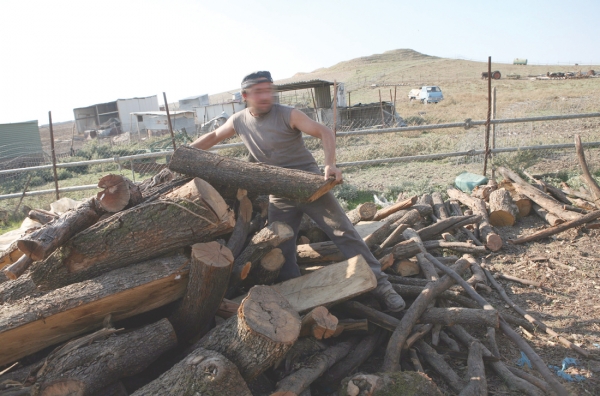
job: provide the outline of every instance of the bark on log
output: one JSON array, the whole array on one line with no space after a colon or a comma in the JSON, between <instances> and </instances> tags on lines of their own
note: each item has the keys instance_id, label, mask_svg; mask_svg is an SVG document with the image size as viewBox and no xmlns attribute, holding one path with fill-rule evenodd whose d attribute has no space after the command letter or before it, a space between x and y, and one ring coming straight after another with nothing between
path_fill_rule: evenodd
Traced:
<instances>
[{"instance_id":1,"label":"bark on log","mask_svg":"<svg viewBox=\"0 0 600 396\"><path fill-rule=\"evenodd\" d=\"M338 321L337 317L333 316L324 306L318 306L302 317L301 324L301 328L299 336L300 337L312 336L318 340L330 338L335 334L337 327Z\"/></svg>"},{"instance_id":2,"label":"bark on log","mask_svg":"<svg viewBox=\"0 0 600 396\"><path fill-rule=\"evenodd\" d=\"M422 340L416 342L416 348L427 363L443 378L453 391L458 393L463 389L464 385L463 381L456 373L435 350Z\"/></svg>"},{"instance_id":3,"label":"bark on log","mask_svg":"<svg viewBox=\"0 0 600 396\"><path fill-rule=\"evenodd\" d=\"M228 319L220 326L212 330L198 342L196 346L221 353L238 367L242 376L248 383L262 373L287 352L297 340L300 330L301 321L296 311L283 296L272 287L266 286L254 286L240 305L238 315Z\"/></svg>"},{"instance_id":4,"label":"bark on log","mask_svg":"<svg viewBox=\"0 0 600 396\"><path fill-rule=\"evenodd\" d=\"M8 280L0 284L0 304L12 303L28 296L31 297L35 297L46 293L38 290L36 286L31 279L31 273L26 273L15 280Z\"/></svg>"},{"instance_id":5,"label":"bark on log","mask_svg":"<svg viewBox=\"0 0 600 396\"><path fill-rule=\"evenodd\" d=\"M308 216L309 215L304 214L301 221L299 229L299 235L306 236L311 242L315 243L320 242L324 242L330 240L326 233L321 229L315 221Z\"/></svg>"},{"instance_id":6,"label":"bark on log","mask_svg":"<svg viewBox=\"0 0 600 396\"><path fill-rule=\"evenodd\" d=\"M0 365L14 361L49 346L69 339L81 333L101 327L106 316L111 314L113 320L117 321L165 305L182 297L187 283L188 271L181 269L188 259L182 255L156 259L113 271L94 279L63 287L36 298L19 300L11 304L5 304L0 312L0 344L4 350L0 357Z\"/></svg>"},{"instance_id":7,"label":"bark on log","mask_svg":"<svg viewBox=\"0 0 600 396\"><path fill-rule=\"evenodd\" d=\"M36 383L40 388L40 395L49 396L70 394L94 394L102 390L109 384L115 382L120 378L133 375L142 371L162 354L177 345L177 338L168 320L164 319L155 323L121 335L113 335L103 340L94 337L92 343L93 334L70 342L52 353L46 360L46 364L37 374Z\"/></svg>"},{"instance_id":8,"label":"bark on log","mask_svg":"<svg viewBox=\"0 0 600 396\"><path fill-rule=\"evenodd\" d=\"M306 202L311 202L317 199L327 192L337 184L334 178L324 181L323 176L308 172L255 163L251 163L224 157L205 151L180 145L173 154L168 166L170 170L191 176L200 177L211 183L245 189L254 194L261 195L267 195L271 194L280 197Z\"/></svg>"},{"instance_id":9,"label":"bark on log","mask_svg":"<svg viewBox=\"0 0 600 396\"><path fill-rule=\"evenodd\" d=\"M411 209L407 211L404 215L397 220L392 223L392 227L396 227L400 225L401 224L405 224L409 226L410 227L414 226L417 222L421 221L422 219L421 215L418 210L413 207L411 207ZM386 219L386 220L390 219L391 216Z\"/></svg>"},{"instance_id":10,"label":"bark on log","mask_svg":"<svg viewBox=\"0 0 600 396\"><path fill-rule=\"evenodd\" d=\"M386 222L381 222L381 226L371 233L365 237L363 239L366 245L370 248L377 244L379 244L385 240L389 235L392 231L391 224Z\"/></svg>"},{"instance_id":11,"label":"bark on log","mask_svg":"<svg viewBox=\"0 0 600 396\"><path fill-rule=\"evenodd\" d=\"M498 227L514 225L518 214L518 209L512 200L510 193L504 189L498 189L490 194L489 201L490 207L489 218L491 225Z\"/></svg>"},{"instance_id":12,"label":"bark on log","mask_svg":"<svg viewBox=\"0 0 600 396\"><path fill-rule=\"evenodd\" d=\"M404 216L407 216L411 211L416 210L420 217L416 218L412 224L414 224L418 221L432 214L432 207L428 205L422 205L416 204L407 209L401 210L390 215L381 221L389 222L393 224L393 225L404 222L404 223L411 224L412 220L408 217L404 218ZM411 216L415 216L412 213ZM401 221L399 220L404 219Z\"/></svg>"},{"instance_id":13,"label":"bark on log","mask_svg":"<svg viewBox=\"0 0 600 396\"><path fill-rule=\"evenodd\" d=\"M44 259L76 234L90 227L98 221L100 214L96 208L96 200L92 198L86 201L73 210L68 211L43 227L22 238L17 241L17 245L20 251L31 258L35 261L39 261Z\"/></svg>"},{"instance_id":14,"label":"bark on log","mask_svg":"<svg viewBox=\"0 0 600 396\"><path fill-rule=\"evenodd\" d=\"M499 316L497 311L493 310L488 310L464 308L449 307L447 308L430 308L421 315L419 322L424 323L438 324L446 326L451 326L455 324L469 325L470 327L477 326L482 326L498 328L499 326Z\"/></svg>"},{"instance_id":15,"label":"bark on log","mask_svg":"<svg viewBox=\"0 0 600 396\"><path fill-rule=\"evenodd\" d=\"M210 324L224 296L228 283L234 258L230 250L215 241L207 243L194 244L192 248L188 282L185 295L173 314L169 318L176 332L179 342L183 343L195 337L204 335L209 329Z\"/></svg>"},{"instance_id":16,"label":"bark on log","mask_svg":"<svg viewBox=\"0 0 600 396\"><path fill-rule=\"evenodd\" d=\"M326 241L328 242L306 244L297 246L297 263L301 265L321 263L336 262L342 261L346 258L332 241Z\"/></svg>"},{"instance_id":17,"label":"bark on log","mask_svg":"<svg viewBox=\"0 0 600 396\"><path fill-rule=\"evenodd\" d=\"M546 221L549 225L554 226L564 223L566 221L550 212L549 212L538 205L536 204L532 204L532 208L535 213L541 218Z\"/></svg>"},{"instance_id":18,"label":"bark on log","mask_svg":"<svg viewBox=\"0 0 600 396\"><path fill-rule=\"evenodd\" d=\"M521 178L514 172L504 167L500 167L496 170L505 177L513 181L513 186L517 192L526 195L533 201L548 211L566 220L576 220L582 216L574 212L567 211L563 209L561 204L546 194L529 184Z\"/></svg>"},{"instance_id":19,"label":"bark on log","mask_svg":"<svg viewBox=\"0 0 600 396\"><path fill-rule=\"evenodd\" d=\"M484 246L476 246L472 244L468 243L460 242L448 242L441 240L431 240L423 242L425 249L435 249L437 248L450 249L458 252L472 254L485 254L486 250Z\"/></svg>"},{"instance_id":20,"label":"bark on log","mask_svg":"<svg viewBox=\"0 0 600 396\"><path fill-rule=\"evenodd\" d=\"M377 329L373 333L363 338L349 354L326 371L315 383L318 386L325 387L329 389L335 389L342 380L357 369L361 365L373 354L378 345L380 345L384 338L384 334L383 330Z\"/></svg>"},{"instance_id":21,"label":"bark on log","mask_svg":"<svg viewBox=\"0 0 600 396\"><path fill-rule=\"evenodd\" d=\"M407 199L393 204L387 207L378 210L374 217L373 216L373 221L379 221L400 210L409 208L416 203L418 196L414 196Z\"/></svg>"},{"instance_id":22,"label":"bark on log","mask_svg":"<svg viewBox=\"0 0 600 396\"><path fill-rule=\"evenodd\" d=\"M384 361L383 366L384 371L398 371L401 350L412 328L418 319L432 301L436 297L455 283L449 276L444 276L437 281L429 283L405 313L400 323L396 328L393 333L388 344ZM458 260L454 266L457 270L466 269L469 264L466 260Z\"/></svg>"},{"instance_id":23,"label":"bark on log","mask_svg":"<svg viewBox=\"0 0 600 396\"><path fill-rule=\"evenodd\" d=\"M460 392L459 396L487 396L488 394L486 377L485 376L485 369L482 356L482 344L477 341L470 343L468 358L468 374L469 382L465 388Z\"/></svg>"},{"instance_id":24,"label":"bark on log","mask_svg":"<svg viewBox=\"0 0 600 396\"><path fill-rule=\"evenodd\" d=\"M431 194L431 195L433 202L433 212L436 217L440 220L444 220L450 217L446 210L445 206L444 205L444 201L441 195L441 193L436 191Z\"/></svg>"},{"instance_id":25,"label":"bark on log","mask_svg":"<svg viewBox=\"0 0 600 396\"><path fill-rule=\"evenodd\" d=\"M43 225L48 223L52 221L58 217L56 214L44 210L38 209L33 209L28 213L28 217L33 220L38 222Z\"/></svg>"},{"instance_id":26,"label":"bark on log","mask_svg":"<svg viewBox=\"0 0 600 396\"><path fill-rule=\"evenodd\" d=\"M360 204L354 209L346 213L348 217L352 223L354 225L361 221L371 221L374 217L377 212L377 207L375 203L369 202L365 202L367 203Z\"/></svg>"},{"instance_id":27,"label":"bark on log","mask_svg":"<svg viewBox=\"0 0 600 396\"><path fill-rule=\"evenodd\" d=\"M541 186L541 190L549 194L561 203L569 205L572 203L567 196L567 194L560 189L549 184L542 180L537 179L532 175L525 171L522 172L528 177L535 183Z\"/></svg>"},{"instance_id":28,"label":"bark on log","mask_svg":"<svg viewBox=\"0 0 600 396\"><path fill-rule=\"evenodd\" d=\"M143 200L142 194L138 185L137 185L127 178L121 175L110 174L101 178L98 183L98 187L105 190L98 192L96 198L100 207L105 211L111 213L119 212L124 209L129 208L141 203Z\"/></svg>"},{"instance_id":29,"label":"bark on log","mask_svg":"<svg viewBox=\"0 0 600 396\"><path fill-rule=\"evenodd\" d=\"M241 282L245 280L252 271L257 272L255 268L259 266L260 260L268 253L280 244L292 238L294 233L290 226L281 222L275 222L264 228L260 232L253 236L250 242L240 255L235 259L229 283L229 287L226 295L229 299L234 296L237 289Z\"/></svg>"},{"instance_id":30,"label":"bark on log","mask_svg":"<svg viewBox=\"0 0 600 396\"><path fill-rule=\"evenodd\" d=\"M429 261L425 259L423 254L420 251L416 256L419 265L426 279L430 281L436 281L438 278L435 268ZM420 249L424 245L420 237L417 232L410 228L407 228L403 233L404 238L416 242Z\"/></svg>"},{"instance_id":31,"label":"bark on log","mask_svg":"<svg viewBox=\"0 0 600 396\"><path fill-rule=\"evenodd\" d=\"M527 216L531 213L532 207L532 203L531 199L524 195L517 192L514 187L511 181L504 179L498 186L498 188L503 188L507 190L511 195L512 199L518 210L520 218Z\"/></svg>"},{"instance_id":32,"label":"bark on log","mask_svg":"<svg viewBox=\"0 0 600 396\"><path fill-rule=\"evenodd\" d=\"M202 348L198 348L158 378L136 391L132 396L178 395L178 396L217 395L251 396L252 394L237 368L232 362L220 353Z\"/></svg>"},{"instance_id":33,"label":"bark on log","mask_svg":"<svg viewBox=\"0 0 600 396\"><path fill-rule=\"evenodd\" d=\"M358 339L353 338L330 347L321 353L314 355L307 361L305 366L282 380L278 383L275 391L270 396L299 396L305 390L328 369L345 357L346 357L356 344Z\"/></svg>"},{"instance_id":34,"label":"bark on log","mask_svg":"<svg viewBox=\"0 0 600 396\"><path fill-rule=\"evenodd\" d=\"M230 250L234 258L237 258L242 251L250 230L250 223L252 220L252 203L247 196L247 191L243 189L238 189L237 195L237 199L239 203L236 222L232 234L227 243L227 246Z\"/></svg>"},{"instance_id":35,"label":"bark on log","mask_svg":"<svg viewBox=\"0 0 600 396\"><path fill-rule=\"evenodd\" d=\"M278 248L275 248L261 258L257 266L252 268L248 278L243 282L245 286L250 285L272 285L277 279L281 269L285 262L285 258L283 255L282 250Z\"/></svg>"},{"instance_id":36,"label":"bark on log","mask_svg":"<svg viewBox=\"0 0 600 396\"><path fill-rule=\"evenodd\" d=\"M431 207L433 207L433 200L430 194L424 194L420 197L419 197L416 203L419 204L423 205L427 205Z\"/></svg>"},{"instance_id":37,"label":"bark on log","mask_svg":"<svg viewBox=\"0 0 600 396\"><path fill-rule=\"evenodd\" d=\"M590 172L586 161L584 152L580 137L577 133L574 138L575 140L576 151L579 163L582 169L582 175L590 191L593 198L593 202L597 205L600 205L600 187Z\"/></svg>"},{"instance_id":38,"label":"bark on log","mask_svg":"<svg viewBox=\"0 0 600 396\"><path fill-rule=\"evenodd\" d=\"M338 326L337 324L336 330L332 337L337 337L343 333L354 333L365 334L369 333L369 325L367 319L343 319L338 321Z\"/></svg>"},{"instance_id":39,"label":"bark on log","mask_svg":"<svg viewBox=\"0 0 600 396\"><path fill-rule=\"evenodd\" d=\"M456 189L452 188L447 190L449 196L454 199L458 200L465 205L471 208L474 214L481 216L482 220L479 224L479 230L481 235L481 239L485 246L494 252L500 250L502 246L502 238L492 230L484 201L476 198L471 197Z\"/></svg>"},{"instance_id":40,"label":"bark on log","mask_svg":"<svg viewBox=\"0 0 600 396\"><path fill-rule=\"evenodd\" d=\"M460 347L459 349L458 343L448 336L444 331L440 331L440 339L447 345L449 349L456 352L460 352ZM492 329L493 331L493 328L489 328Z\"/></svg>"},{"instance_id":41,"label":"bark on log","mask_svg":"<svg viewBox=\"0 0 600 396\"><path fill-rule=\"evenodd\" d=\"M552 235L557 234L566 230L595 220L600 218L600 210L598 210L585 215L577 220L569 221L547 229L536 232L527 236L512 240L507 241L512 244L520 244L524 243L538 240Z\"/></svg>"},{"instance_id":42,"label":"bark on log","mask_svg":"<svg viewBox=\"0 0 600 396\"><path fill-rule=\"evenodd\" d=\"M425 241L431 239L436 236L463 226L469 224L474 224L480 222L483 218L480 216L472 215L470 216L458 216L448 217L433 224L419 230L418 233L421 239L421 240Z\"/></svg>"},{"instance_id":43,"label":"bark on log","mask_svg":"<svg viewBox=\"0 0 600 396\"><path fill-rule=\"evenodd\" d=\"M524 393L531 396L542 396L546 393L543 393L537 388L530 383L517 377L509 371L505 364L501 360L491 361L488 363L491 367L511 390ZM460 325L456 325L449 328L449 329L464 345L469 346L473 342L477 342L478 340L472 336ZM482 355L486 357L493 357L493 354L484 346L482 346Z\"/></svg>"},{"instance_id":44,"label":"bark on log","mask_svg":"<svg viewBox=\"0 0 600 396\"><path fill-rule=\"evenodd\" d=\"M196 179L166 195L163 200L138 205L128 210L118 213L78 234L57 250L45 260L34 264L31 268L33 281L44 289L53 289L94 277L115 269L155 257L191 244L210 240L231 231L235 221L231 211L217 191L202 179Z\"/></svg>"},{"instance_id":45,"label":"bark on log","mask_svg":"<svg viewBox=\"0 0 600 396\"><path fill-rule=\"evenodd\" d=\"M14 263L7 266L3 268L3 272L8 279L13 280L17 279L20 276L28 269L33 262L31 258L26 255L23 255Z\"/></svg>"}]
</instances>

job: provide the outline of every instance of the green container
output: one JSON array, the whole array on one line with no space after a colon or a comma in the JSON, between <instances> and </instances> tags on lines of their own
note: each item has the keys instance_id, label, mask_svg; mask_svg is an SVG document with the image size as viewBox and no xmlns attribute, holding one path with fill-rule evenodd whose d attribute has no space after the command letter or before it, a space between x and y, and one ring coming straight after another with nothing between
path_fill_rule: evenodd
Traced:
<instances>
[{"instance_id":1,"label":"green container","mask_svg":"<svg viewBox=\"0 0 600 396\"><path fill-rule=\"evenodd\" d=\"M479 175L467 172L463 172L455 178L455 185L462 191L466 193L471 193L474 188L479 185L483 185L488 183L488 178L482 175Z\"/></svg>"}]
</instances>

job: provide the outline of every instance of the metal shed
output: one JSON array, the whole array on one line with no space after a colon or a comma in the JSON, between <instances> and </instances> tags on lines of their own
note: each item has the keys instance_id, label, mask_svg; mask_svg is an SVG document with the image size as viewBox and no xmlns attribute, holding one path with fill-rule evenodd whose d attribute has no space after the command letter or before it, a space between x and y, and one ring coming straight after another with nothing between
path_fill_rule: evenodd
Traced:
<instances>
[{"instance_id":1,"label":"metal shed","mask_svg":"<svg viewBox=\"0 0 600 396\"><path fill-rule=\"evenodd\" d=\"M193 96L179 100L179 110L188 110L192 111L195 107L209 106L209 97L207 93L202 95Z\"/></svg>"},{"instance_id":2,"label":"metal shed","mask_svg":"<svg viewBox=\"0 0 600 396\"><path fill-rule=\"evenodd\" d=\"M112 102L102 103L74 109L74 115L78 133L83 133L87 130L95 130L100 129L102 125L113 119L119 120L121 132L131 132L136 126L135 120L132 120L131 113L145 111L159 111L157 95L152 96L123 99L118 99Z\"/></svg>"},{"instance_id":3,"label":"metal shed","mask_svg":"<svg viewBox=\"0 0 600 396\"><path fill-rule=\"evenodd\" d=\"M139 126L132 133L146 133L150 136L164 134L169 132L168 120L166 111L145 111L140 112L135 112L131 113ZM178 110L176 111L170 111L170 115L172 126L174 131L180 131L185 130L185 132L191 135L196 133L195 118L195 112L190 110Z\"/></svg>"},{"instance_id":4,"label":"metal shed","mask_svg":"<svg viewBox=\"0 0 600 396\"><path fill-rule=\"evenodd\" d=\"M5 161L21 157L27 158L30 160L35 158L39 160L43 159L43 152L41 139L37 120L23 122L0 124L0 163Z\"/></svg>"}]
</instances>

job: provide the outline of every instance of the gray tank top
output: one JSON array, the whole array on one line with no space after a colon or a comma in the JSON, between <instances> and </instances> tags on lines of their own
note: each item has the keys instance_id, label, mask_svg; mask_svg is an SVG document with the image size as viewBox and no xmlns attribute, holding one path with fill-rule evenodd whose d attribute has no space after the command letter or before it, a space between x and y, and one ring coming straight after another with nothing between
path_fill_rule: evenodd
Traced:
<instances>
[{"instance_id":1,"label":"gray tank top","mask_svg":"<svg viewBox=\"0 0 600 396\"><path fill-rule=\"evenodd\" d=\"M278 104L274 104L269 114L259 117L253 116L247 108L233 115L233 124L235 131L240 137L252 156L259 162L280 167L304 170L316 173L320 172L315 160L304 144L302 137L302 132L290 126L290 118L293 108Z\"/></svg>"}]
</instances>

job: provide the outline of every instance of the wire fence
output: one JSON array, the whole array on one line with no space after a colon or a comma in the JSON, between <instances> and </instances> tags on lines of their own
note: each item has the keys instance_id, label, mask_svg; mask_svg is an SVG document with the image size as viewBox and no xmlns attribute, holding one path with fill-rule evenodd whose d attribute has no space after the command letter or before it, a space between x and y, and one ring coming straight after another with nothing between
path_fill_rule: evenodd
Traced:
<instances>
[{"instance_id":1,"label":"wire fence","mask_svg":"<svg viewBox=\"0 0 600 396\"><path fill-rule=\"evenodd\" d=\"M423 125L425 120L416 116L403 121L395 112L391 101L356 110L365 112L362 116L354 119L349 114L339 114L337 129L337 163L343 168L345 184L335 189L340 201L348 203L377 194L393 200L399 192L410 194L435 190L452 183L456 175L464 171L482 173L485 129L484 121L469 121L439 125ZM531 146L562 144L572 148L574 134L580 134L584 142L600 142L600 116L560 120L530 121L515 123L500 123L505 119L513 119L535 115L571 115L575 117L589 108L589 98L566 98L559 100L528 101L510 106L496 115L492 145L501 151L507 147L517 151L495 153L490 162L520 168L527 168L536 173L550 174L578 185L569 172L576 173L577 163L574 149L552 147L532 150ZM166 167L172 148L171 135L141 138L135 134L126 134L110 138L86 140L76 135L65 125L65 131L55 130L55 147L59 160L57 171L61 191L60 196L76 199L91 196L99 178L109 173L121 174L137 182L150 177ZM47 208L54 198L51 194L29 195L23 196L23 190L53 193L54 185L50 156L46 153L40 158L18 158L0 163L0 194L13 198L0 200L0 220L14 214L18 205L20 211L26 211L31 207ZM245 159L248 153L237 137L220 144L219 154ZM585 152L591 169L600 169L600 148L588 147ZM305 143L320 164L324 161L320 140L306 138ZM179 131L176 135L177 145L188 143L198 136ZM320 122L333 128L333 116L320 118L312 114ZM7 153L11 148L0 147L0 153ZM45 128L39 128L43 137ZM366 116L370 111L372 118Z\"/></svg>"}]
</instances>

